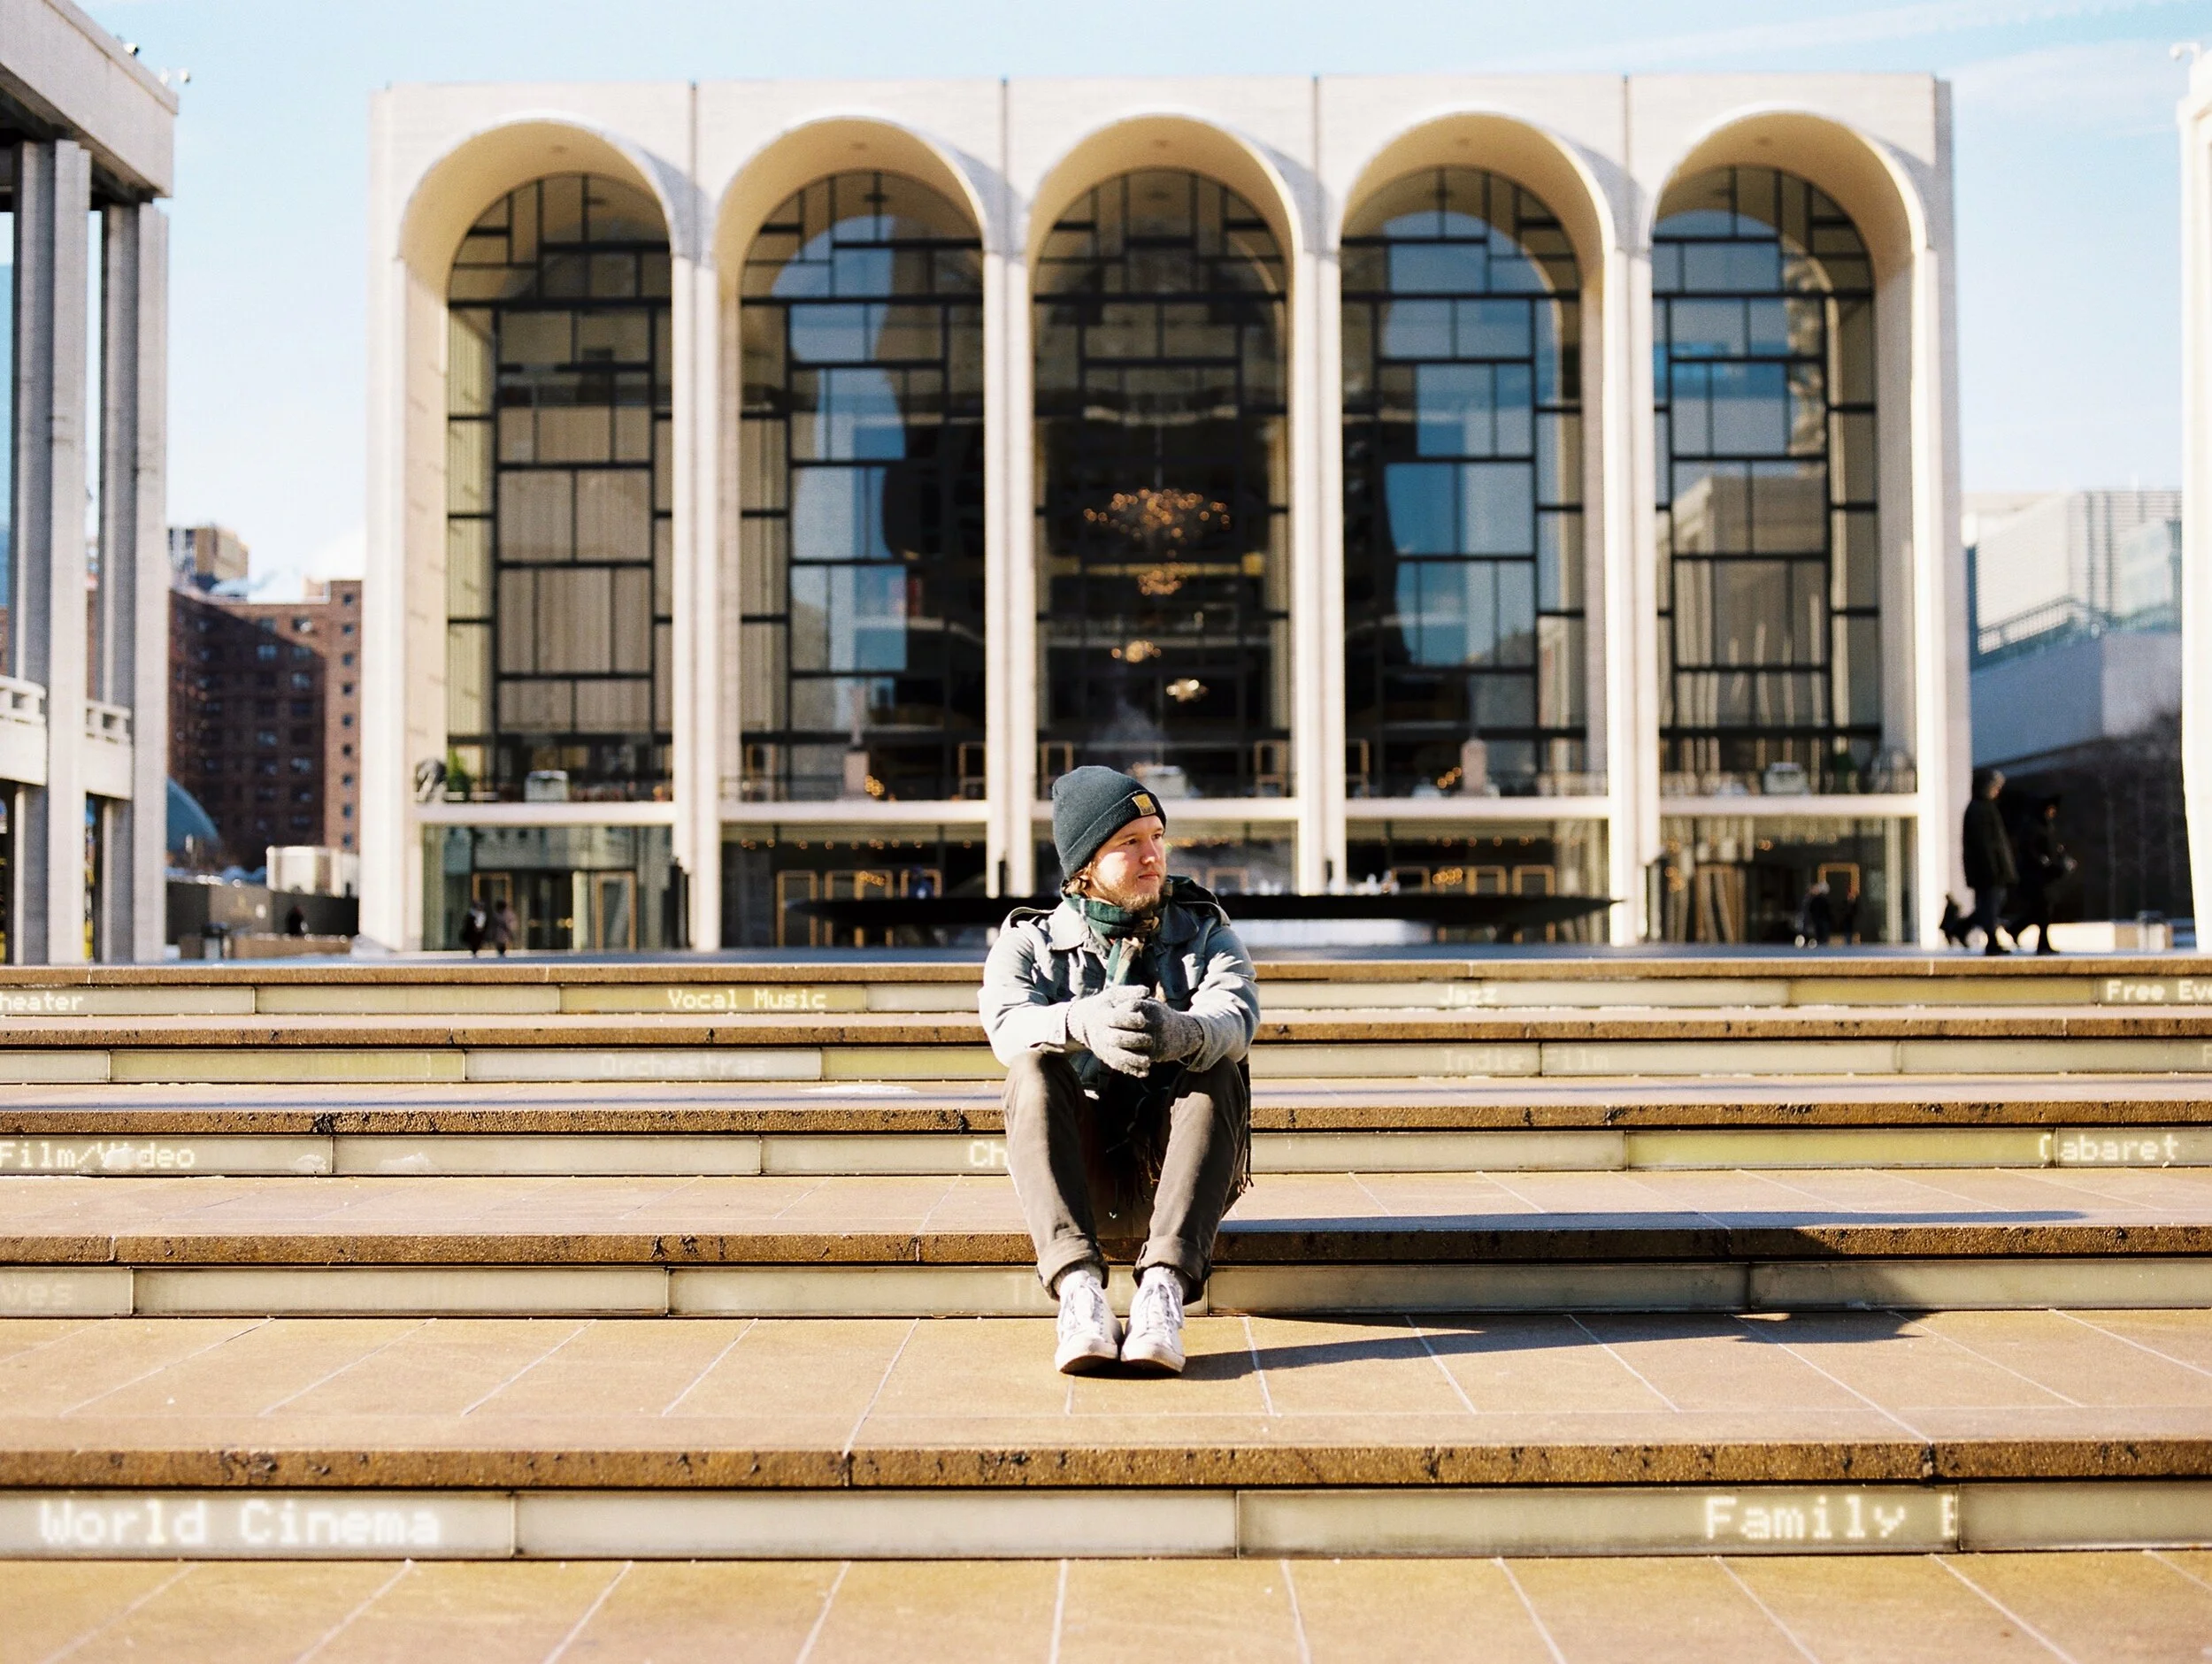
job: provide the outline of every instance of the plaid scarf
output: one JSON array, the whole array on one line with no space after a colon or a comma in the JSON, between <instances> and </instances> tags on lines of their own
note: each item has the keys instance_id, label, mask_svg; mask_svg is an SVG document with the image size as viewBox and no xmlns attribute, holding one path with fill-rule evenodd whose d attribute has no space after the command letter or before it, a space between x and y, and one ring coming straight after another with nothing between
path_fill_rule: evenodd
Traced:
<instances>
[{"instance_id":1,"label":"plaid scarf","mask_svg":"<svg viewBox=\"0 0 2212 1664\"><path fill-rule=\"evenodd\" d=\"M1092 930L1107 944L1106 981L1109 987L1129 981L1150 985L1154 980L1150 946L1160 927L1165 893L1162 903L1141 910L1126 909L1111 903L1072 893L1068 895Z\"/></svg>"}]
</instances>

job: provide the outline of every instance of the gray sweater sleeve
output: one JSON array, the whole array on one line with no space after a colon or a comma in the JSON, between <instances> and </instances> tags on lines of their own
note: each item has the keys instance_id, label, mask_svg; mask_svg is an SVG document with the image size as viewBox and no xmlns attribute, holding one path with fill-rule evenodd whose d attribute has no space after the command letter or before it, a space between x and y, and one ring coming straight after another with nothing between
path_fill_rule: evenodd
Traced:
<instances>
[{"instance_id":1,"label":"gray sweater sleeve","mask_svg":"<svg viewBox=\"0 0 2212 1664\"><path fill-rule=\"evenodd\" d=\"M1260 1013L1254 966L1234 930L1223 924L1212 932L1208 946L1211 949L1204 978L1194 991L1187 1014L1198 1020L1205 1035L1198 1050L1184 1062L1192 1072L1202 1072L1224 1061L1241 1062L1253 1044Z\"/></svg>"},{"instance_id":2,"label":"gray sweater sleeve","mask_svg":"<svg viewBox=\"0 0 2212 1664\"><path fill-rule=\"evenodd\" d=\"M979 1010L992 1049L1001 1062L1010 1065L1018 1058L1029 1053L1064 1053L1076 1049L1067 1032L1068 1003L1053 1003L1048 978L1041 972L1037 958L1043 949L1041 933L1033 927L1016 925L1002 930L988 955L979 995Z\"/></svg>"}]
</instances>

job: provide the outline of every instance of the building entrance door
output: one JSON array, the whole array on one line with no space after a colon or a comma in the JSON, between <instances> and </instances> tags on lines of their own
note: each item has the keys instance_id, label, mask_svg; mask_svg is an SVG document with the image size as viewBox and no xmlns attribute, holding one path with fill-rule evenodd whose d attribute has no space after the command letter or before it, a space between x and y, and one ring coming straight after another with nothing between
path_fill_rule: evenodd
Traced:
<instances>
[{"instance_id":1,"label":"building entrance door","mask_svg":"<svg viewBox=\"0 0 2212 1664\"><path fill-rule=\"evenodd\" d=\"M601 872L586 875L589 886L590 948L633 952L637 948L636 875L627 872Z\"/></svg>"},{"instance_id":2,"label":"building entrance door","mask_svg":"<svg viewBox=\"0 0 2212 1664\"><path fill-rule=\"evenodd\" d=\"M546 951L567 950L575 944L572 893L568 874L524 870L477 872L471 876L471 895L483 905L488 916L503 899L513 908L517 916L514 948Z\"/></svg>"}]
</instances>

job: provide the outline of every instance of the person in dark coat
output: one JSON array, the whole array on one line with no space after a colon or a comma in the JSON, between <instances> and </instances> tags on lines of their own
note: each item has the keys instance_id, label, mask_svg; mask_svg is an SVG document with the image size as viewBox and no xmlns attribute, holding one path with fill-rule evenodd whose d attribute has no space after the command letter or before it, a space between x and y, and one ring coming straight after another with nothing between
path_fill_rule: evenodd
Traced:
<instances>
[{"instance_id":1,"label":"person in dark coat","mask_svg":"<svg viewBox=\"0 0 2212 1664\"><path fill-rule=\"evenodd\" d=\"M2019 852L2019 893L2012 930L2016 944L2024 944L2027 931L2032 928L2039 932L2037 955L2055 954L2050 937L2054 892L2077 865L2057 838L2055 827L2062 800L2054 794L2042 800L2022 832Z\"/></svg>"},{"instance_id":2,"label":"person in dark coat","mask_svg":"<svg viewBox=\"0 0 2212 1664\"><path fill-rule=\"evenodd\" d=\"M474 958L485 944L488 923L487 913L480 901L472 900L464 916L458 933L460 942Z\"/></svg>"},{"instance_id":3,"label":"person in dark coat","mask_svg":"<svg viewBox=\"0 0 2212 1664\"><path fill-rule=\"evenodd\" d=\"M1832 892L1826 878L1816 878L1801 901L1799 914L1797 936L1800 946L1824 947L1827 945L1836 927Z\"/></svg>"},{"instance_id":4,"label":"person in dark coat","mask_svg":"<svg viewBox=\"0 0 2212 1664\"><path fill-rule=\"evenodd\" d=\"M1975 910L1965 922L1966 929L1981 928L1985 934L1985 955L2004 955L2010 951L2001 944L1998 932L2008 890L2016 884L2019 877L2010 841L1997 802L2005 778L1997 769L1976 770L1972 782L1973 794L1962 822L1962 851L1964 876L1975 896Z\"/></svg>"}]
</instances>

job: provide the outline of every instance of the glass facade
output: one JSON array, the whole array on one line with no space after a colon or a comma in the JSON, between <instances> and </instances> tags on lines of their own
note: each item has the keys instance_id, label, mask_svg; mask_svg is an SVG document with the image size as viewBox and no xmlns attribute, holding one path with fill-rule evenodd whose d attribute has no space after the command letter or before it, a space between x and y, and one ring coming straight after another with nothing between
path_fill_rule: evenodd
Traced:
<instances>
[{"instance_id":1,"label":"glass facade","mask_svg":"<svg viewBox=\"0 0 2212 1664\"><path fill-rule=\"evenodd\" d=\"M1899 760L1882 756L1880 560L1876 488L1876 348L1872 272L1863 240L1840 207L1804 180L1768 168L1719 169L1678 183L1663 200L1653 249L1663 780L1672 794L1849 792L1898 785Z\"/></svg>"},{"instance_id":2,"label":"glass facade","mask_svg":"<svg viewBox=\"0 0 2212 1664\"><path fill-rule=\"evenodd\" d=\"M1290 779L1286 269L1277 238L1251 205L1220 184L1191 173L1163 170L1125 173L1083 195L1051 228L1036 265L1034 305L1040 793L1062 771L1090 762L1128 769L1164 796L1287 796Z\"/></svg>"},{"instance_id":3,"label":"glass facade","mask_svg":"<svg viewBox=\"0 0 2212 1664\"><path fill-rule=\"evenodd\" d=\"M897 175L856 172L820 180L788 199L758 232L747 257L740 309L743 379L740 557L741 794L748 801L980 797L985 776L983 342L980 241L964 214L935 191Z\"/></svg>"},{"instance_id":4,"label":"glass facade","mask_svg":"<svg viewBox=\"0 0 2212 1664\"><path fill-rule=\"evenodd\" d=\"M1371 893L1408 892L1532 896L1608 894L1606 825L1594 819L1503 823L1471 827L1410 821L1354 826L1348 842L1348 870L1354 890ZM1532 930L1524 939L1577 941L1604 940L1607 925L1602 914ZM1495 933L1486 927L1476 931L1439 930L1440 939L1494 939Z\"/></svg>"},{"instance_id":5,"label":"glass facade","mask_svg":"<svg viewBox=\"0 0 2212 1664\"><path fill-rule=\"evenodd\" d=\"M1801 938L1838 942L1897 943L1915 940L1910 891L1914 823L1903 818L1778 817L1746 816L1664 819L1662 824L1663 855L1651 870L1649 914L1654 939L1707 943L1788 943Z\"/></svg>"},{"instance_id":6,"label":"glass facade","mask_svg":"<svg viewBox=\"0 0 2212 1664\"><path fill-rule=\"evenodd\" d=\"M1295 246L1285 214L1322 211L1310 181L1242 196L1170 135L1138 166L1050 201L985 276L995 223L960 189L833 158L757 225L713 226L713 261L680 269L655 192L588 173L546 175L501 197L473 222L447 273L444 693L447 740L415 756L425 822L473 825L464 865L443 832L426 845L437 932L492 873L526 874L534 941L600 947L675 939L654 907L683 905L686 875L650 880L644 846L617 860L587 826L528 859L487 855L488 822L626 821L646 813L489 814L466 806L674 798L677 756L713 801L650 812L692 861L720 861L723 943L830 946L806 901L1048 891L1058 878L1039 803L990 801L987 780L1052 782L1086 763L1129 770L1167 800L1175 869L1234 894L1310 887L1614 898L1622 913L1530 930L1592 939L1641 912L1655 939L1755 942L1793 933L1829 870L1836 932L1885 941L1905 932L1916 732L1957 690L1919 698L1907 634L1913 551L1894 503L1950 412L1908 401L1902 307L1882 359L1868 236L1811 180L1765 165L1686 171L1661 191L1651 238L1653 377L1599 347L1601 272L1581 226L1612 209L1544 173L1546 195L1480 165L1405 166ZM1657 862L1607 791L1602 693L1644 637L1591 590L1640 543L1601 517L1617 490L1650 493L1655 663L1616 688L1623 745L1656 747L1668 848ZM674 443L680 432L703 518L682 577L714 610L693 740L673 703ZM677 424L672 286L702 281L697 396ZM1311 564L1294 574L1340 639L1293 632L1293 520ZM1292 364L1294 289L1341 284L1297 329L1325 362ZM1513 161L1471 130L1420 155ZM575 887L601 870L633 874L631 899ZM401 471L419 495L436 464L410 449Z\"/></svg>"},{"instance_id":7,"label":"glass facade","mask_svg":"<svg viewBox=\"0 0 2212 1664\"><path fill-rule=\"evenodd\" d=\"M0 210L0 674L13 674L15 663L12 626L14 583L12 538L14 438L14 295L15 218L12 211Z\"/></svg>"},{"instance_id":8,"label":"glass facade","mask_svg":"<svg viewBox=\"0 0 2212 1664\"><path fill-rule=\"evenodd\" d=\"M723 943L728 947L917 946L984 942L983 927L925 931L906 925L884 932L836 933L828 924L797 910L798 904L811 901L983 894L985 853L981 827L852 825L727 827L722 845Z\"/></svg>"},{"instance_id":9,"label":"glass facade","mask_svg":"<svg viewBox=\"0 0 2212 1664\"><path fill-rule=\"evenodd\" d=\"M685 933L674 913L682 891L672 879L671 834L666 827L445 827L425 830L424 947L460 948L460 928L472 900L491 911L503 899L518 916L513 950L625 952L681 946Z\"/></svg>"},{"instance_id":10,"label":"glass facade","mask_svg":"<svg viewBox=\"0 0 2212 1664\"><path fill-rule=\"evenodd\" d=\"M1178 830L1171 819L1166 840L1169 873L1193 879L1220 894L1284 893L1295 891L1295 841L1293 828L1260 823L1194 830ZM1064 879L1048 826L1040 826L1034 847L1038 893L1056 893Z\"/></svg>"},{"instance_id":11,"label":"glass facade","mask_svg":"<svg viewBox=\"0 0 2212 1664\"><path fill-rule=\"evenodd\" d=\"M1579 273L1564 229L1540 199L1509 180L1476 170L1444 167L1405 177L1381 190L1349 219L1343 243L1344 484L1348 792L1352 797L1548 794L1602 789L1587 782Z\"/></svg>"},{"instance_id":12,"label":"glass facade","mask_svg":"<svg viewBox=\"0 0 2212 1664\"><path fill-rule=\"evenodd\" d=\"M570 173L534 181L500 199L471 228L454 263L449 284L447 641L448 796L475 800L660 798L669 794L672 573L670 262L660 208L644 192L612 180Z\"/></svg>"}]
</instances>

